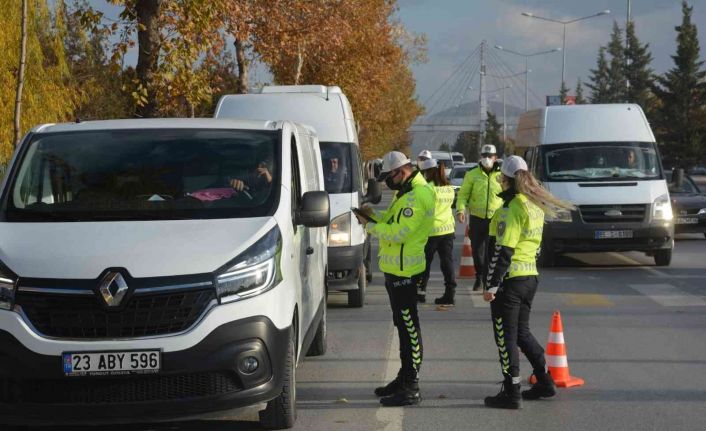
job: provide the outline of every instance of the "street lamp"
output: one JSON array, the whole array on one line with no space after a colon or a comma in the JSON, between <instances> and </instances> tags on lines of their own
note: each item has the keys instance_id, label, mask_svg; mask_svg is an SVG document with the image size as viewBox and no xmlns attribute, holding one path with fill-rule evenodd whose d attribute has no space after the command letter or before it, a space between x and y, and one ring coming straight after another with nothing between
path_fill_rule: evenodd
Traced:
<instances>
[{"instance_id":1,"label":"street lamp","mask_svg":"<svg viewBox=\"0 0 706 431\"><path fill-rule=\"evenodd\" d=\"M513 88L512 86L505 85L505 79L512 78L524 74L526 75L529 71L529 70L525 72L521 72L509 75L504 76L488 75L489 76L495 78L501 79L503 84L502 90L503 108L503 142L506 142L507 138L507 128L506 105L506 94L505 90Z\"/></svg>"},{"instance_id":2,"label":"street lamp","mask_svg":"<svg viewBox=\"0 0 706 431\"><path fill-rule=\"evenodd\" d=\"M505 48L499 45L496 45L495 48L499 50L523 57L525 58L525 111L529 110L528 109L528 75L529 71L528 64L528 58L536 56L555 52L562 51L562 48L556 48L549 50L527 54L528 53L522 53Z\"/></svg>"},{"instance_id":3,"label":"street lamp","mask_svg":"<svg viewBox=\"0 0 706 431\"><path fill-rule=\"evenodd\" d=\"M523 12L522 15L526 17L547 21L557 23L563 25L563 45L562 49L563 53L562 66L562 86L565 85L565 76L566 54L566 26L576 22L610 14L612 12L609 10L604 10L597 13L587 16L579 18L566 21L543 17L532 14L534 13Z\"/></svg>"}]
</instances>

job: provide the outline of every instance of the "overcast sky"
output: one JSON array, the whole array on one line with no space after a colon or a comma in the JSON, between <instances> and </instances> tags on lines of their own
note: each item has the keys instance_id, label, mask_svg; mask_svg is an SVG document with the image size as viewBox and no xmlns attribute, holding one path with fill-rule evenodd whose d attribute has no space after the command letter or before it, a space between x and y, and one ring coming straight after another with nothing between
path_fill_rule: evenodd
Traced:
<instances>
[{"instance_id":1,"label":"overcast sky","mask_svg":"<svg viewBox=\"0 0 706 431\"><path fill-rule=\"evenodd\" d=\"M453 71L484 39L491 50L496 44L521 52L534 52L562 46L562 25L522 17L520 12L527 11L542 16L565 20L586 16L607 9L611 9L611 14L572 24L567 27L566 80L572 92L578 78L586 80L595 65L598 47L607 44L614 19L624 28L627 10L627 0L399 0L399 17L409 31L428 35L428 63L412 67L417 81L417 94L421 103L427 101L437 88L450 77ZM641 41L649 43L654 58L653 67L657 72L663 72L674 66L671 59L676 47L674 27L681 22L681 0L632 0L632 7L638 35ZM543 99L546 94L557 94L560 85L562 57L560 52L530 59L530 90ZM706 44L706 0L690 0L694 6L694 22L699 26L699 36L703 55ZM524 59L501 52L496 52L513 70L519 72L524 69ZM106 12L109 17L116 17L120 9L110 6L103 0L90 0L91 4ZM267 76L257 73L254 80L268 80ZM516 97L509 102L519 105L523 102ZM132 52L127 61L135 62L135 56ZM472 85L479 85L476 78ZM532 102L539 100L533 97Z\"/></svg>"}]
</instances>

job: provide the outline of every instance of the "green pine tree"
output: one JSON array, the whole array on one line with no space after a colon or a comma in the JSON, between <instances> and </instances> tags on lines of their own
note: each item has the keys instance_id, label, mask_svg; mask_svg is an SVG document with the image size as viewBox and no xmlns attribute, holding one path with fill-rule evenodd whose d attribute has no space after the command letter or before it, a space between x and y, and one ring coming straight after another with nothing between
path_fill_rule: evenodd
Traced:
<instances>
[{"instance_id":1,"label":"green pine tree","mask_svg":"<svg viewBox=\"0 0 706 431\"><path fill-rule=\"evenodd\" d=\"M650 88L653 81L653 71L650 67L652 60L652 56L649 50L649 44L641 44L636 34L634 21L630 21L626 28L626 40L627 46L625 52L625 74L629 85L626 92L626 101L632 103L637 103L646 111L650 111L651 92Z\"/></svg>"},{"instance_id":2,"label":"green pine tree","mask_svg":"<svg viewBox=\"0 0 706 431\"><path fill-rule=\"evenodd\" d=\"M584 99L583 88L583 84L580 78L577 81L577 83L575 91L575 101L576 105L587 104L587 102L585 98Z\"/></svg>"},{"instance_id":3,"label":"green pine tree","mask_svg":"<svg viewBox=\"0 0 706 431\"><path fill-rule=\"evenodd\" d=\"M607 47L607 51L611 58L608 69L608 86L609 90L608 101L615 103L625 102L627 82L625 74L625 51L622 36L622 31L616 22L614 22L611 39Z\"/></svg>"},{"instance_id":4,"label":"green pine tree","mask_svg":"<svg viewBox=\"0 0 706 431\"><path fill-rule=\"evenodd\" d=\"M676 27L677 35L677 53L671 57L676 65L662 76L657 77L657 84L652 89L660 101L654 120L659 141L664 145L663 152L672 165L689 169L702 160L706 149L702 141L705 136L704 122L706 118L706 72L702 68L704 62L700 60L700 51L697 28L692 21L692 8L686 1L682 1L683 20L681 25Z\"/></svg>"},{"instance_id":5,"label":"green pine tree","mask_svg":"<svg viewBox=\"0 0 706 431\"><path fill-rule=\"evenodd\" d=\"M596 104L609 102L609 74L608 63L606 57L606 48L602 46L599 50L596 69L591 69L590 83L587 83L587 87L591 90L590 102Z\"/></svg>"},{"instance_id":6,"label":"green pine tree","mask_svg":"<svg viewBox=\"0 0 706 431\"><path fill-rule=\"evenodd\" d=\"M472 131L467 131L459 134L453 146L453 151L462 153L467 161L474 161L478 160L479 155L478 136L478 132Z\"/></svg>"},{"instance_id":7,"label":"green pine tree","mask_svg":"<svg viewBox=\"0 0 706 431\"><path fill-rule=\"evenodd\" d=\"M567 98L569 90L565 83L566 82L562 82L560 90L560 96L561 104L565 106L567 102Z\"/></svg>"}]
</instances>

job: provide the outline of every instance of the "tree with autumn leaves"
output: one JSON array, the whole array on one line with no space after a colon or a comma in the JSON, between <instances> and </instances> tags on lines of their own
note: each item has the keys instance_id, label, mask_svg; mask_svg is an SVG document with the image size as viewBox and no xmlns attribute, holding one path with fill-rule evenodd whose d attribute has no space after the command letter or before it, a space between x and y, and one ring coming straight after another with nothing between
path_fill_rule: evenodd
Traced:
<instances>
[{"instance_id":1,"label":"tree with autumn leaves","mask_svg":"<svg viewBox=\"0 0 706 431\"><path fill-rule=\"evenodd\" d=\"M47 49L38 42L40 37L49 40L44 29L30 27L28 77L23 100L37 100L36 82L46 82L46 73L53 72L60 81L60 91L55 93L59 104L53 111L33 114L34 107L28 107L23 118L23 133L33 124L50 121L131 117L210 116L221 94L248 92L252 90L250 67L257 64L271 73L273 84L319 84L340 86L350 100L360 127L360 138L364 155L371 159L390 149L407 147L408 141L407 128L422 111L415 97L415 82L409 66L424 57L425 39L407 32L396 18L397 0L104 0L120 8L119 20L109 19L83 0L55 0L53 13L44 13L49 21L43 26L62 47L53 57L57 64L55 69L42 68L33 54L38 48ZM12 32L3 34L7 48L0 54L9 72L17 69L21 11L13 0L0 0L11 13L0 18ZM2 135L3 161L11 154L11 138ZM7 106L11 106L15 78L8 80ZM127 54L137 50L137 62L126 66ZM49 12L49 0L32 1ZM72 21L67 31L66 20Z\"/></svg>"}]
</instances>

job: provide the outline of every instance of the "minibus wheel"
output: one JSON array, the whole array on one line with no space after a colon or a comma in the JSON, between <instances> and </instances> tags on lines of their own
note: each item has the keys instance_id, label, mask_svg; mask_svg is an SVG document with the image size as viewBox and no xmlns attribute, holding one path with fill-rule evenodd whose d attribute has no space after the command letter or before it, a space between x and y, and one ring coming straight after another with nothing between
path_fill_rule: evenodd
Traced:
<instances>
[{"instance_id":1,"label":"minibus wheel","mask_svg":"<svg viewBox=\"0 0 706 431\"><path fill-rule=\"evenodd\" d=\"M293 427L297 416L296 405L296 360L295 333L296 327L292 325L292 334L288 343L286 363L283 379L282 391L276 398L268 402L266 408L259 412L259 420L262 427L268 429L287 429Z\"/></svg>"},{"instance_id":2,"label":"minibus wheel","mask_svg":"<svg viewBox=\"0 0 706 431\"><path fill-rule=\"evenodd\" d=\"M366 269L364 264L361 265L358 271L357 290L348 291L348 306L352 308L359 308L363 307L365 298L365 293L367 286Z\"/></svg>"},{"instance_id":3,"label":"minibus wheel","mask_svg":"<svg viewBox=\"0 0 706 431\"><path fill-rule=\"evenodd\" d=\"M368 283L372 282L373 277L372 264L372 246L369 242L368 244L368 248L365 260L366 274L366 280Z\"/></svg>"},{"instance_id":4,"label":"minibus wheel","mask_svg":"<svg viewBox=\"0 0 706 431\"><path fill-rule=\"evenodd\" d=\"M655 264L658 266L669 266L671 262L672 256L672 248L668 249L661 249L656 251L654 255Z\"/></svg>"}]
</instances>

